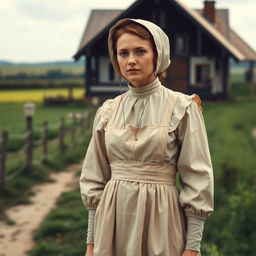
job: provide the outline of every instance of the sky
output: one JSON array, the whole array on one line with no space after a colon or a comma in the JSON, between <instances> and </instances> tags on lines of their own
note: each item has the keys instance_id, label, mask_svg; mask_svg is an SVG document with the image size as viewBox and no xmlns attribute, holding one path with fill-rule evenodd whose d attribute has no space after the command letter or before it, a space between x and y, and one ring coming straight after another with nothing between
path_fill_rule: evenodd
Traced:
<instances>
[{"instance_id":1,"label":"sky","mask_svg":"<svg viewBox=\"0 0 256 256\"><path fill-rule=\"evenodd\" d=\"M77 49L83 32L91 10L94 9L124 9L129 7L135 0L0 0L0 60L6 60L16 62L35 62L48 61L71 60ZM256 0L216 0L216 8L228 8L230 12L230 23L232 28L256 50L256 19L255 15L256 5ZM181 0L192 8L202 8L203 4L203 0Z\"/></svg>"}]
</instances>

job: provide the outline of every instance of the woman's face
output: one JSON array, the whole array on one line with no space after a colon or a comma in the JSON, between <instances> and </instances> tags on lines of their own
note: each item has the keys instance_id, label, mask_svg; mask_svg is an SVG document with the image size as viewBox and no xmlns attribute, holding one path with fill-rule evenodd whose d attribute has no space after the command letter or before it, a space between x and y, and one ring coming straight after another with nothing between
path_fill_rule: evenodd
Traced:
<instances>
[{"instance_id":1,"label":"woman's face","mask_svg":"<svg viewBox=\"0 0 256 256\"><path fill-rule=\"evenodd\" d=\"M137 36L129 33L124 33L118 38L116 47L117 49L117 61L122 75L125 79L129 81L130 85L134 87L141 87L146 85L152 82L156 78L154 72L154 53L150 41L144 40Z\"/></svg>"}]
</instances>

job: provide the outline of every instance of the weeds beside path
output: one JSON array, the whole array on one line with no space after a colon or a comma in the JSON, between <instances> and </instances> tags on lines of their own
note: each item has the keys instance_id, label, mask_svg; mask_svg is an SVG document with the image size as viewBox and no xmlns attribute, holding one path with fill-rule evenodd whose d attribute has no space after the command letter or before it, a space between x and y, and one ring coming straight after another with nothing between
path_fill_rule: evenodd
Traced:
<instances>
[{"instance_id":1,"label":"weeds beside path","mask_svg":"<svg viewBox=\"0 0 256 256\"><path fill-rule=\"evenodd\" d=\"M61 194L63 192L71 190L77 187L78 177L74 174L81 168L81 164L72 164L67 167L65 171L51 174L50 178L54 179L54 182L37 185L33 188L34 195L30 198L31 204L27 205L20 205L7 209L6 214L9 219L15 223L15 225L8 225L0 220L0 256L28 256L27 252L34 246L33 235L36 230L40 225L42 221L54 206L58 198Z\"/></svg>"}]
</instances>

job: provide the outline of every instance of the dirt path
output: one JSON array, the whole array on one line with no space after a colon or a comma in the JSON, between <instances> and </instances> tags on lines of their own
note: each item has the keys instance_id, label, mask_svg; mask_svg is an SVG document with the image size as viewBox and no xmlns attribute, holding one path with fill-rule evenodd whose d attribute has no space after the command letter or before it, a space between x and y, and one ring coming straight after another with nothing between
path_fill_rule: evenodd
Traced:
<instances>
[{"instance_id":1,"label":"dirt path","mask_svg":"<svg viewBox=\"0 0 256 256\"><path fill-rule=\"evenodd\" d=\"M63 172L55 173L50 176L56 181L54 182L41 184L34 187L33 190L35 193L30 199L33 204L27 205L21 205L10 208L6 211L7 216L16 223L16 225L10 226L0 221L0 256L26 256L28 255L27 251L33 248L34 244L33 239L33 235L35 231L39 226L42 221L54 206L61 193L65 191L71 190L77 186L78 182L78 177L75 177L74 173L82 167L78 164L72 164Z\"/></svg>"}]
</instances>

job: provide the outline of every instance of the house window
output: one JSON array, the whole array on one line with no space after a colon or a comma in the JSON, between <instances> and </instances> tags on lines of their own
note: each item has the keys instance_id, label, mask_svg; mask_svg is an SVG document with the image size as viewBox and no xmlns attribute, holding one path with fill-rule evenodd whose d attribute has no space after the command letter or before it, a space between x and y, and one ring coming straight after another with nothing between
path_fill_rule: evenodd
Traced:
<instances>
[{"instance_id":1,"label":"house window","mask_svg":"<svg viewBox=\"0 0 256 256\"><path fill-rule=\"evenodd\" d=\"M178 55L184 55L188 54L188 36L184 34L177 34L175 38L175 54Z\"/></svg>"},{"instance_id":2,"label":"house window","mask_svg":"<svg viewBox=\"0 0 256 256\"><path fill-rule=\"evenodd\" d=\"M196 56L190 58L190 84L192 87L200 89L207 88L211 86L213 78L215 77L214 68L214 60L215 59L202 56Z\"/></svg>"},{"instance_id":3,"label":"house window","mask_svg":"<svg viewBox=\"0 0 256 256\"><path fill-rule=\"evenodd\" d=\"M196 84L202 84L207 82L208 80L209 82L210 76L210 65L208 64L196 64L195 69L195 80Z\"/></svg>"}]
</instances>

